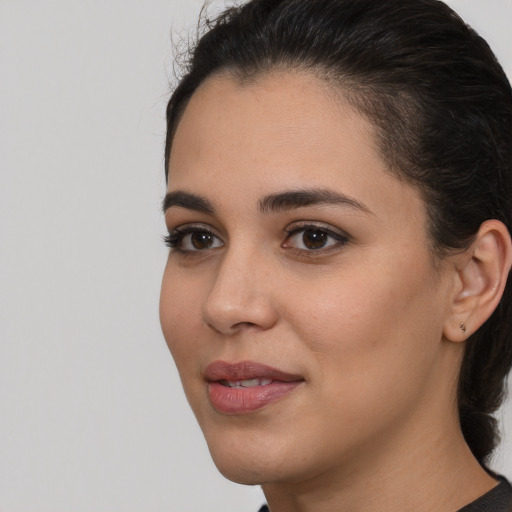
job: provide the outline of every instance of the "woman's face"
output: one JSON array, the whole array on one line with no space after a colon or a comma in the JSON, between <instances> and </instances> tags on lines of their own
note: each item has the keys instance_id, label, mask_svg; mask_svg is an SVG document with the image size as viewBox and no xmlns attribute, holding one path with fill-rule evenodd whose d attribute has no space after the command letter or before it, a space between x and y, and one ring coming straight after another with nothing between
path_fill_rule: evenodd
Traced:
<instances>
[{"instance_id":1,"label":"woman's face","mask_svg":"<svg viewBox=\"0 0 512 512\"><path fill-rule=\"evenodd\" d=\"M350 470L388 450L402 448L439 427L454 410L455 367L442 336L453 279L448 264L433 265L427 234L424 203L414 188L397 180L387 169L375 146L371 125L322 82L308 74L284 73L269 74L244 85L228 75L209 78L193 95L180 122L172 146L165 216L172 245L163 279L160 314L163 331L178 368L188 400L203 431L216 464L227 477L244 483L299 482L333 471Z\"/></svg>"}]
</instances>

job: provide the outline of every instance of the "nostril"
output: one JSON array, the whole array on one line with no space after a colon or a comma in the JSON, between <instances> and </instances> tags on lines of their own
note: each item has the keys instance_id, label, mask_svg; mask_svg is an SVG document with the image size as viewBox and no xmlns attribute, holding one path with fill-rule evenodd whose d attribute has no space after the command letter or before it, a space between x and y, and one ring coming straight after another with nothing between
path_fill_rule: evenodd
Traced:
<instances>
[{"instance_id":1,"label":"nostril","mask_svg":"<svg viewBox=\"0 0 512 512\"><path fill-rule=\"evenodd\" d=\"M207 327L208 327L218 334L222 334L223 333L210 322L206 322Z\"/></svg>"},{"instance_id":2,"label":"nostril","mask_svg":"<svg viewBox=\"0 0 512 512\"><path fill-rule=\"evenodd\" d=\"M258 327L256 323L243 321L245 322L239 322L234 324L227 328L227 331L234 332L232 333L248 328L256 328ZM206 322L207 326L214 331L219 334L226 333L226 332L218 328L211 322Z\"/></svg>"},{"instance_id":3,"label":"nostril","mask_svg":"<svg viewBox=\"0 0 512 512\"><path fill-rule=\"evenodd\" d=\"M257 327L257 325L256 323L244 321L245 322L240 322L233 325L232 328L234 330L239 330L245 328Z\"/></svg>"}]
</instances>

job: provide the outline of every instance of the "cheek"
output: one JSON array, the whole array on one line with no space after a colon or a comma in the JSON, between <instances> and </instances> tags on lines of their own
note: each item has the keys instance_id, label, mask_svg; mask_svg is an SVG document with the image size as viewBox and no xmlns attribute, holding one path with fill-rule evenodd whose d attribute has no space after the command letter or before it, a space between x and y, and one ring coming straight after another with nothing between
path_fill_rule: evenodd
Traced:
<instances>
[{"instance_id":1,"label":"cheek","mask_svg":"<svg viewBox=\"0 0 512 512\"><path fill-rule=\"evenodd\" d=\"M300 293L295 288L295 296L303 296L303 300L295 301L294 310L288 312L295 317L289 320L307 349L314 353L318 371L324 374L333 386L337 383L345 385L362 393L386 382L392 387L399 380L406 382L415 378L422 379L426 370L426 363L433 358L442 330L439 319L438 295L431 282L432 277L430 266L418 258L415 264L397 260L395 265L383 268L376 265L364 266L364 271L347 268L332 275L329 281L318 280L302 284L308 294Z\"/></svg>"},{"instance_id":2,"label":"cheek","mask_svg":"<svg viewBox=\"0 0 512 512\"><path fill-rule=\"evenodd\" d=\"M429 377L429 370L435 363L435 343L428 343L435 338L433 328L429 334L424 328L432 295L423 291L419 281L404 283L397 280L377 279L377 275L357 279L353 273L351 278L329 283L329 287L321 286L324 292L321 298L313 300L314 293L309 299L296 303L295 332L303 345L300 353L306 354L309 363L311 391L315 398L308 416L306 429L326 439L325 452L332 453L332 440L336 439L341 451L351 444L355 446L374 438L378 440L381 432L387 432L397 426L420 399Z\"/></svg>"},{"instance_id":3,"label":"cheek","mask_svg":"<svg viewBox=\"0 0 512 512\"><path fill-rule=\"evenodd\" d=\"M288 323L296 327L314 352L320 354L324 353L329 354L367 348L375 341L373 334L381 332L383 327L396 313L390 305L396 303L395 292L373 280L370 275L359 275L347 268L324 277L309 279L288 288L288 298L281 298L279 302L293 305L293 309L287 308L289 314Z\"/></svg>"},{"instance_id":4,"label":"cheek","mask_svg":"<svg viewBox=\"0 0 512 512\"><path fill-rule=\"evenodd\" d=\"M160 301L160 322L165 339L181 375L184 366L194 361L190 356L196 349L201 318L200 309L200 302L197 288L193 286L184 286L178 274L173 273L167 268L164 273L161 290Z\"/></svg>"},{"instance_id":5,"label":"cheek","mask_svg":"<svg viewBox=\"0 0 512 512\"><path fill-rule=\"evenodd\" d=\"M205 347L201 343L201 331L204 327L202 321L200 291L198 287L185 284L179 274L167 268L163 277L160 300L160 320L163 334L178 371L186 397L193 410L197 415L199 409L198 404L204 392L200 367L200 359Z\"/></svg>"}]
</instances>

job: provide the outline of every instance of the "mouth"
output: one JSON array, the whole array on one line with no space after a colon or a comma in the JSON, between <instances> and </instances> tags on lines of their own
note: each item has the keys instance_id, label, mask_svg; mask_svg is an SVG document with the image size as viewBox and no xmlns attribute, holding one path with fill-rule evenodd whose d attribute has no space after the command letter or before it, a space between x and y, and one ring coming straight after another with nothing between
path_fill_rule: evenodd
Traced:
<instances>
[{"instance_id":1,"label":"mouth","mask_svg":"<svg viewBox=\"0 0 512 512\"><path fill-rule=\"evenodd\" d=\"M235 381L223 380L217 381L222 385L227 386L231 388L249 388L259 386L264 386L270 384L272 381L272 379L260 378L253 378L255 379L233 380Z\"/></svg>"},{"instance_id":2,"label":"mouth","mask_svg":"<svg viewBox=\"0 0 512 512\"><path fill-rule=\"evenodd\" d=\"M232 364L222 361L215 361L206 367L204 374L205 378L208 383L208 395L210 403L217 412L230 415L245 414L256 411L288 395L306 380L302 376L285 372L269 366L258 363L247 361Z\"/></svg>"}]
</instances>

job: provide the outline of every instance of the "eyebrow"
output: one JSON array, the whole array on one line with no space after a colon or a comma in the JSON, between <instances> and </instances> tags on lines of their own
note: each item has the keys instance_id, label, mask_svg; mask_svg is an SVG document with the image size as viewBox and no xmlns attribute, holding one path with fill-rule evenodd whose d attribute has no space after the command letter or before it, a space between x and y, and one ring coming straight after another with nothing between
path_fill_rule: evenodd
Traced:
<instances>
[{"instance_id":1,"label":"eyebrow","mask_svg":"<svg viewBox=\"0 0 512 512\"><path fill-rule=\"evenodd\" d=\"M268 195L259 200L259 209L261 213L276 213L302 207L317 205L330 204L346 206L359 210L366 213L372 212L362 203L341 193L328 189L318 189L302 189L280 192ZM170 207L179 207L212 215L215 213L215 209L211 201L202 196L182 191L176 191L167 193L162 203L162 210L164 214Z\"/></svg>"},{"instance_id":2,"label":"eyebrow","mask_svg":"<svg viewBox=\"0 0 512 512\"><path fill-rule=\"evenodd\" d=\"M367 213L372 213L364 204L350 197L332 190L320 188L318 189L300 189L276 193L265 197L259 201L259 208L262 213L275 213L288 210L315 205L323 205L323 204L347 206L361 211Z\"/></svg>"},{"instance_id":3,"label":"eyebrow","mask_svg":"<svg viewBox=\"0 0 512 512\"><path fill-rule=\"evenodd\" d=\"M182 191L174 191L166 194L162 203L162 210L164 214L170 207L180 207L212 215L215 213L215 209L210 201L205 197Z\"/></svg>"}]
</instances>

